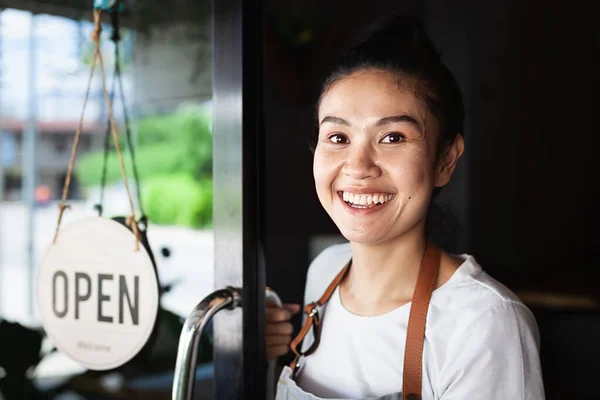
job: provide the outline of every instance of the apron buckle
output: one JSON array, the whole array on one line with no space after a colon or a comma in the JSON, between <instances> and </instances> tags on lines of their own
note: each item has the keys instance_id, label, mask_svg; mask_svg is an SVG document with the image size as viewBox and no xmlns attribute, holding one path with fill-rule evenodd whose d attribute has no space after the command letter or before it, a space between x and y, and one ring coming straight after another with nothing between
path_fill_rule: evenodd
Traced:
<instances>
[{"instance_id":1,"label":"apron buckle","mask_svg":"<svg viewBox=\"0 0 600 400\"><path fill-rule=\"evenodd\" d=\"M300 366L300 361L301 355L297 353L294 359L291 364L292 370L292 375L294 378Z\"/></svg>"}]
</instances>

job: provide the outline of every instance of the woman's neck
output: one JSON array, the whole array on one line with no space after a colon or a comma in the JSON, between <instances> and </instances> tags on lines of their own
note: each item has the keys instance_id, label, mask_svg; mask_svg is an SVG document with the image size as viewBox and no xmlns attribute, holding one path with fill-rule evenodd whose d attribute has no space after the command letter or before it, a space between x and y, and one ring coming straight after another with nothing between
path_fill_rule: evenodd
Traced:
<instances>
[{"instance_id":1,"label":"woman's neck","mask_svg":"<svg viewBox=\"0 0 600 400\"><path fill-rule=\"evenodd\" d=\"M352 265L347 276L340 286L341 296L344 305L349 311L361 315L380 315L411 301L426 243L424 229L419 227L410 231L399 237L383 243L371 245L352 243Z\"/></svg>"}]
</instances>

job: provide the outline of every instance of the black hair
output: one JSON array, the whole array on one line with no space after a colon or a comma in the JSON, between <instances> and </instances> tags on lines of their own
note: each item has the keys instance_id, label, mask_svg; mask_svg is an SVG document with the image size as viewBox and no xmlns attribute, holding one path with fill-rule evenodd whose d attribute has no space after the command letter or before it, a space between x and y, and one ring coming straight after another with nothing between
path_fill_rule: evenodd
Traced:
<instances>
[{"instance_id":1,"label":"black hair","mask_svg":"<svg viewBox=\"0 0 600 400\"><path fill-rule=\"evenodd\" d=\"M358 71L374 69L390 72L413 84L416 95L424 101L439 123L438 157L442 154L448 145L452 144L457 133L463 133L463 127L465 111L461 91L452 73L443 63L440 54L418 19L408 16L395 16L374 27L365 40L342 55L333 66L323 81L320 98L317 104L317 112L323 95L338 81Z\"/></svg>"}]
</instances>

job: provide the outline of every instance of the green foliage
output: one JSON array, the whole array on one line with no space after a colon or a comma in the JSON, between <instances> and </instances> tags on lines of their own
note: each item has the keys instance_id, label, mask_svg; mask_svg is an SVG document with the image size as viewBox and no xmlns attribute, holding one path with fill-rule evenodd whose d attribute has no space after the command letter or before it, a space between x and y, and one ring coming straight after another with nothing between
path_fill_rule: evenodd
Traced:
<instances>
[{"instance_id":1,"label":"green foliage","mask_svg":"<svg viewBox=\"0 0 600 400\"><path fill-rule=\"evenodd\" d=\"M144 117L137 122L137 144L135 154L137 169L140 176L142 191L142 203L151 223L174 224L195 227L204 227L212 221L212 137L210 112L206 108L196 105L185 105L171 114ZM100 186L104 154L101 150L83 155L77 163L76 174L85 187ZM109 154L107 165L106 185L110 185L122 181L120 167L115 153L113 149ZM128 178L133 179L131 158L126 146L121 146ZM124 134L121 134L119 140L124 145Z\"/></svg>"},{"instance_id":2,"label":"green foliage","mask_svg":"<svg viewBox=\"0 0 600 400\"><path fill-rule=\"evenodd\" d=\"M212 174L212 138L210 114L205 110L197 106L183 106L176 113L162 116L146 117L138 122L138 144L141 149L168 143L175 153L171 157L178 156L177 171L184 171L199 178ZM139 162L141 166L142 161L140 156Z\"/></svg>"},{"instance_id":3,"label":"green foliage","mask_svg":"<svg viewBox=\"0 0 600 400\"><path fill-rule=\"evenodd\" d=\"M157 224L171 224L196 228L211 226L212 220L212 179L205 179L198 181L186 174L179 174L151 178L143 185L142 198L146 213L150 221Z\"/></svg>"}]
</instances>

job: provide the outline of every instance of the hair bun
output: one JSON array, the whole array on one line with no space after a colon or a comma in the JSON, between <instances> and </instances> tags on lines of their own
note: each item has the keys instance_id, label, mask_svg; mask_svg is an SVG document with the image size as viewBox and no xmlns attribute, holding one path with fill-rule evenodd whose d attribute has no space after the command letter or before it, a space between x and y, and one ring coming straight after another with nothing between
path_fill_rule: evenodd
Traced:
<instances>
[{"instance_id":1,"label":"hair bun","mask_svg":"<svg viewBox=\"0 0 600 400\"><path fill-rule=\"evenodd\" d=\"M375 24L369 29L367 38L365 42L369 42L371 45L376 43L377 47L387 47L392 51L400 45L406 45L406 43L423 50L435 59L440 60L440 55L420 20L415 17L406 15L395 15Z\"/></svg>"}]
</instances>

